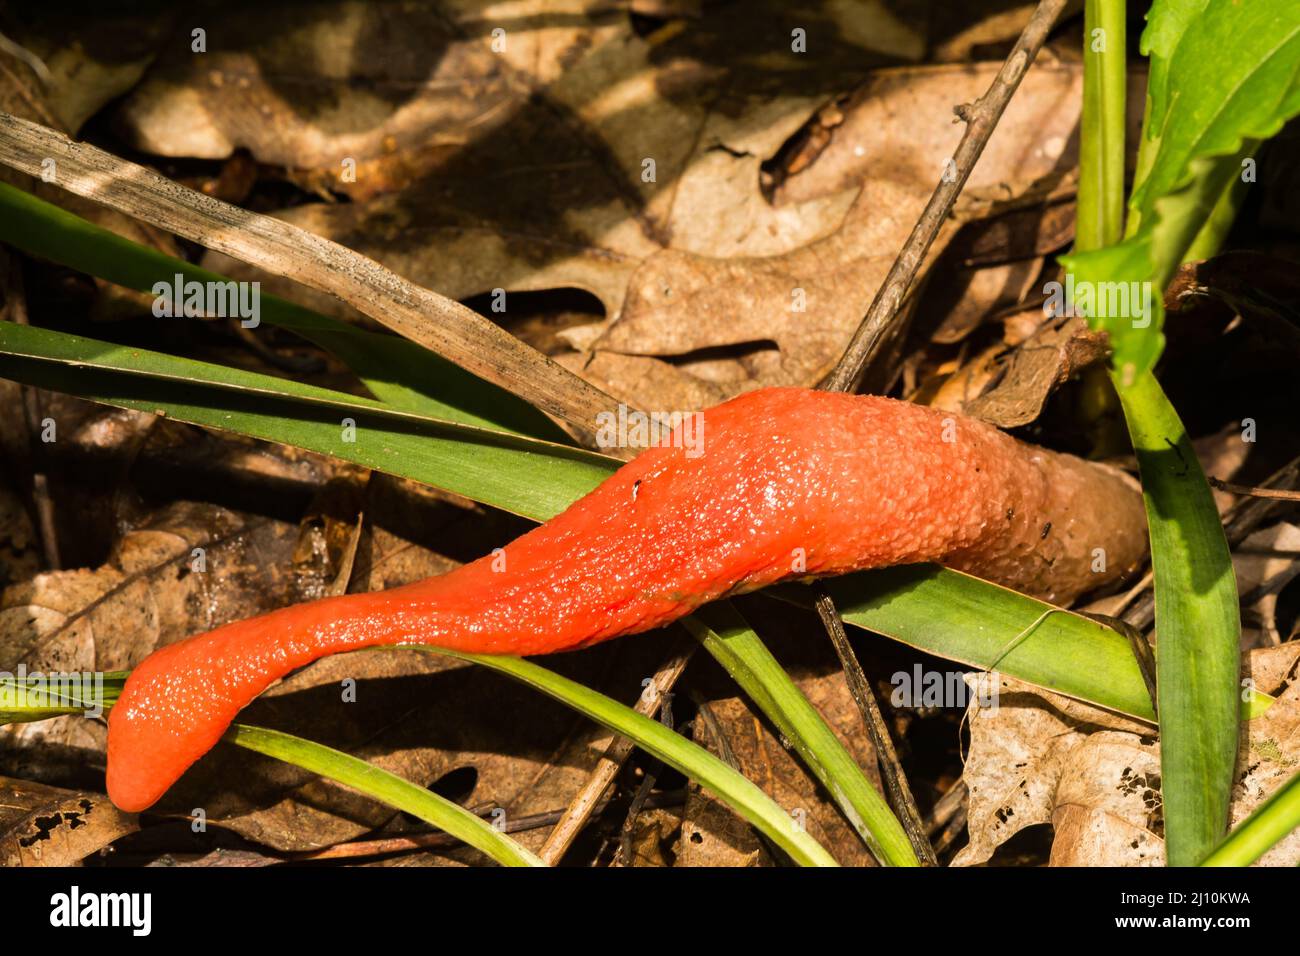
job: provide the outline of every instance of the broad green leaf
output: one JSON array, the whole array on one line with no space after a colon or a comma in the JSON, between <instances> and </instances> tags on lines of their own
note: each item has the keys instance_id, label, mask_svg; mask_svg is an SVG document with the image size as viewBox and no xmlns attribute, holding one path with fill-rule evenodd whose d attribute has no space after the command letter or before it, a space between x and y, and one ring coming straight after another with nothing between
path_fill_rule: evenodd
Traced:
<instances>
[{"instance_id":1,"label":"broad green leaf","mask_svg":"<svg viewBox=\"0 0 1300 956\"><path fill-rule=\"evenodd\" d=\"M1248 866L1300 826L1300 773L1296 773L1243 821L1201 862L1201 866Z\"/></svg>"},{"instance_id":2,"label":"broad green leaf","mask_svg":"<svg viewBox=\"0 0 1300 956\"><path fill-rule=\"evenodd\" d=\"M0 376L120 407L164 414L179 420L297 446L440 487L527 517L544 520L564 509L614 470L618 462L580 449L403 411L377 401L270 376L7 322L0 322ZM355 422L355 435L344 429L344 418Z\"/></svg>"},{"instance_id":3,"label":"broad green leaf","mask_svg":"<svg viewBox=\"0 0 1300 956\"><path fill-rule=\"evenodd\" d=\"M379 767L329 747L274 730L235 723L223 738L243 748L278 759L349 786L364 794L414 816L474 847L504 866L542 867L546 865L541 859L486 821L453 802Z\"/></svg>"},{"instance_id":4,"label":"broad green leaf","mask_svg":"<svg viewBox=\"0 0 1300 956\"><path fill-rule=\"evenodd\" d=\"M473 662L497 671L536 689L580 712L613 731L634 741L639 747L708 789L782 849L798 864L808 866L836 866L834 859L795 822L794 818L755 785L712 754L667 727L608 697L525 659L472 653L420 646L416 649Z\"/></svg>"},{"instance_id":5,"label":"broad green leaf","mask_svg":"<svg viewBox=\"0 0 1300 956\"><path fill-rule=\"evenodd\" d=\"M849 575L823 582L846 623L884 635L931 654L984 670L995 670L1037 686L1152 722L1155 714L1128 639L1099 622L968 575L932 565L911 565ZM810 591L786 587L776 592L783 598L811 607Z\"/></svg>"},{"instance_id":6,"label":"broad green leaf","mask_svg":"<svg viewBox=\"0 0 1300 956\"><path fill-rule=\"evenodd\" d=\"M1126 637L1097 621L963 573L927 564L860 572L822 582L847 624L879 634L935 656L984 670L994 670L1044 689L1154 723L1154 712L1141 674ZM762 592L800 606L813 608L814 595L806 588L786 584ZM1242 716L1247 720L1265 713L1275 699L1255 690L1242 703Z\"/></svg>"},{"instance_id":7,"label":"broad green leaf","mask_svg":"<svg viewBox=\"0 0 1300 956\"><path fill-rule=\"evenodd\" d=\"M1239 169L1238 155L1226 157L1198 159L1194 165L1197 174L1177 192L1160 198L1142 228L1134 235L1114 245L1061 257L1065 273L1065 294L1076 313L1087 315L1092 327L1107 331L1112 349L1112 365L1121 388L1153 369L1164 347L1163 290Z\"/></svg>"},{"instance_id":8,"label":"broad green leaf","mask_svg":"<svg viewBox=\"0 0 1300 956\"><path fill-rule=\"evenodd\" d=\"M1147 125L1137 181L1129 202L1129 235L1123 243L1062 258L1068 281L1077 291L1075 307L1109 335L1120 384L1130 383L1154 367L1163 347L1162 291L1261 140L1276 133L1286 120L1300 112L1300 5L1291 0L1253 0L1247 3L1198 2L1157 3L1143 42L1154 58L1149 88Z\"/></svg>"},{"instance_id":9,"label":"broad green leaf","mask_svg":"<svg viewBox=\"0 0 1300 956\"><path fill-rule=\"evenodd\" d=\"M1163 65L1150 92L1152 114L1148 137L1156 142L1149 166L1131 194L1130 206L1142 226L1157 200L1180 190L1195 176L1192 164L1195 159L1237 154L1246 140L1272 137L1300 107L1300 5L1291 0L1214 0L1198 11L1176 3L1176 11L1152 13L1157 30L1150 49L1168 57L1167 75ZM1176 38L1171 55L1166 45Z\"/></svg>"},{"instance_id":10,"label":"broad green leaf","mask_svg":"<svg viewBox=\"0 0 1300 956\"><path fill-rule=\"evenodd\" d=\"M1158 145L1159 132L1162 128L1169 101L1169 72L1170 62L1186 30L1204 10L1209 0L1157 0L1146 15L1147 25L1140 39L1140 52L1150 58L1147 92L1147 103L1144 121L1144 143L1150 139ZM1140 163L1139 179L1145 172ZM1155 148L1150 151L1154 157Z\"/></svg>"},{"instance_id":11,"label":"broad green leaf","mask_svg":"<svg viewBox=\"0 0 1300 956\"><path fill-rule=\"evenodd\" d=\"M724 667L795 749L875 855L884 864L896 866L916 866L920 864L904 830L885 800L867 779L855 760L741 615L725 602L702 609L683 623Z\"/></svg>"},{"instance_id":12,"label":"broad green leaf","mask_svg":"<svg viewBox=\"0 0 1300 956\"><path fill-rule=\"evenodd\" d=\"M352 369L379 400L431 417L529 435L563 443L570 442L563 430L529 404L414 343L393 335L367 332L269 294L259 296L261 321L290 330L334 353ZM20 250L137 291L153 292L156 283L172 284L176 275L200 283L230 281L226 277L135 243L12 186L0 182L0 239ZM172 318L160 321L188 321Z\"/></svg>"}]
</instances>

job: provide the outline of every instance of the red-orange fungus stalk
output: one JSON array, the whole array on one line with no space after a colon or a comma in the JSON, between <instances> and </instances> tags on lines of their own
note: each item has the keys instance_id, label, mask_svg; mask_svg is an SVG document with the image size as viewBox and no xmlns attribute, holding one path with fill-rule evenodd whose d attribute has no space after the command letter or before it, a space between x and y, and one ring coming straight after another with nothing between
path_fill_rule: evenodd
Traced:
<instances>
[{"instance_id":1,"label":"red-orange fungus stalk","mask_svg":"<svg viewBox=\"0 0 1300 956\"><path fill-rule=\"evenodd\" d=\"M324 599L236 623L161 648L135 669L110 717L107 788L115 805L133 812L149 807L219 739L240 710L278 678L325 655L378 645L417 643L478 652L529 655L569 650L665 625L709 601L790 578L824 576L911 562L940 562L1061 604L1132 569L1144 556L1146 540L1142 501L1134 481L1111 469L1018 442L986 424L894 400L777 387L750 393L706 411L702 455L669 445L647 450L562 514L491 555L444 575L388 591Z\"/></svg>"}]
</instances>

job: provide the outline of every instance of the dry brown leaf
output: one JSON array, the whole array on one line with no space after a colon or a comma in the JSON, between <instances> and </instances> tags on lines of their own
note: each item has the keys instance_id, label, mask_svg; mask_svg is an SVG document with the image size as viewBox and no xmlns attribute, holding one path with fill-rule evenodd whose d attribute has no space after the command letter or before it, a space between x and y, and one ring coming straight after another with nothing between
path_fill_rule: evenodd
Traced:
<instances>
[{"instance_id":1,"label":"dry brown leaf","mask_svg":"<svg viewBox=\"0 0 1300 956\"><path fill-rule=\"evenodd\" d=\"M936 344L952 344L965 338L999 309L1017 305L1030 297L1044 261L1040 256L976 269L955 270L950 279L941 264L937 270L940 274L934 278L948 280L940 289L929 288L922 307L924 312L942 315L942 322L929 339Z\"/></svg>"},{"instance_id":2,"label":"dry brown leaf","mask_svg":"<svg viewBox=\"0 0 1300 956\"><path fill-rule=\"evenodd\" d=\"M138 828L137 817L117 810L102 794L54 788L29 781L0 777L0 866L77 866L84 859Z\"/></svg>"},{"instance_id":3,"label":"dry brown leaf","mask_svg":"<svg viewBox=\"0 0 1300 956\"><path fill-rule=\"evenodd\" d=\"M1003 428L1013 428L1036 421L1050 394L1083 369L1102 362L1108 353L1104 337L1091 331L1082 317L1044 321L1029 338L1010 348L1005 345L995 345L964 365L940 385L931 398L923 393L914 398L932 406L973 416Z\"/></svg>"},{"instance_id":4,"label":"dry brown leaf","mask_svg":"<svg viewBox=\"0 0 1300 956\"><path fill-rule=\"evenodd\" d=\"M825 98L814 83L776 85L733 65L736 56L706 58L712 22L665 39L637 37L620 21L601 22L581 44L557 27L544 42L585 46L556 78L540 67L545 100L506 111L500 125L481 128L399 194L342 206L314 205L287 211L284 218L349 245L457 299L488 292L577 287L593 293L616 322L566 334L584 353L565 363L640 406L694 407L766 384L812 384L829 366L858 320L961 134L950 108L985 91L997 64L880 73L843 107L844 119L818 154L780 184L770 203L760 188L762 169ZM1011 197L1071 161L1066 150L1077 115L1078 66L1051 64L1032 70L975 173L974 185L985 193ZM346 316L326 298L295 293L267 278L267 290L286 292L314 307ZM899 156L890 128L907 126L908 154ZM215 108L246 109L237 95L218 92ZM303 24L280 44L311 43L311 28ZM211 255L207 264L245 278L241 266ZM362 16L346 3L355 38L363 37ZM192 93L198 77L159 79ZM278 132L247 120L249 134L272 139ZM828 64L821 55L807 67L830 81ZM808 299L806 312L792 312L796 287ZM691 355L740 345L743 355ZM238 56L288 56L282 50L259 49ZM526 157L546 155L545 167L521 166ZM643 180L646 159L655 161L653 182Z\"/></svg>"},{"instance_id":5,"label":"dry brown leaf","mask_svg":"<svg viewBox=\"0 0 1300 956\"><path fill-rule=\"evenodd\" d=\"M678 839L682 830L682 812L680 808L655 808L639 812L633 824L630 842L630 856L622 865L636 867L665 867L673 865L672 847Z\"/></svg>"},{"instance_id":6,"label":"dry brown leaf","mask_svg":"<svg viewBox=\"0 0 1300 956\"><path fill-rule=\"evenodd\" d=\"M59 4L29 5L13 23L10 38L38 57L50 73L45 82L26 84L31 99L44 99L60 127L75 133L87 119L134 86L169 36L176 18L174 11L164 8L99 10L95 8L66 8ZM23 82L29 73L16 71L10 82Z\"/></svg>"},{"instance_id":7,"label":"dry brown leaf","mask_svg":"<svg viewBox=\"0 0 1300 956\"><path fill-rule=\"evenodd\" d=\"M1146 727L1103 710L1045 692L1009 678L981 674L968 676L975 702L992 699L996 689L997 708L983 708L974 702L968 711L972 739L963 776L970 791L968 817L969 841L953 860L953 866L975 865L987 861L996 848L1025 827L1051 822L1061 779L1092 731L1102 728L1138 742Z\"/></svg>"},{"instance_id":8,"label":"dry brown leaf","mask_svg":"<svg viewBox=\"0 0 1300 956\"><path fill-rule=\"evenodd\" d=\"M1049 864L1055 866L1164 866L1164 848L1160 833L1161 809L1159 747L1136 735L1111 731L1099 731L1089 734L1063 764L1052 798L1051 823L1055 832Z\"/></svg>"},{"instance_id":9,"label":"dry brown leaf","mask_svg":"<svg viewBox=\"0 0 1300 956\"><path fill-rule=\"evenodd\" d=\"M963 777L969 788L969 844L954 858L953 865L977 865L987 861L998 847L1027 826L1050 823L1055 833L1050 862L1054 866L1163 866L1159 749L1154 727L1002 677L997 709L970 708L971 744ZM1247 667L1259 690L1281 695L1263 715L1244 723L1231 807L1231 825L1239 823L1293 773L1300 762L1300 682L1292 680L1300 648L1272 648L1250 654ZM1300 860L1300 834L1292 834L1262 858L1259 865L1296 865ZM979 699L988 694L990 674L970 675Z\"/></svg>"},{"instance_id":10,"label":"dry brown leaf","mask_svg":"<svg viewBox=\"0 0 1300 956\"><path fill-rule=\"evenodd\" d=\"M641 37L620 11L578 3L571 12L543 3L516 4L507 18L492 17L474 5L337 4L319 4L285 30L268 30L259 12L245 13L216 62L237 64L244 88L223 79L219 88L191 57L156 71L124 108L143 144L191 155L226 155L234 145L245 145L262 161L315 169L321 182L362 199L401 188L402 195L342 206L310 206L286 212L283 218L364 252L410 278L457 299L498 288L521 291L572 286L594 293L611 314L618 310L631 269L672 236L694 250L730 256L740 232L751 236L747 254L771 252L787 233L799 243L825 231L836 216L773 213L756 189L760 161L798 127L820 98L843 82L844 31L830 49L796 63L802 82L781 84L771 62L747 62L746 40L757 20L788 19L777 3L770 15L728 6L689 31ZM344 156L359 163L355 183L338 182ZM866 31L864 45L882 44L888 30ZM493 28L506 30L502 52L493 52ZM318 53L328 23L332 58ZM382 57L365 53L381 37L387 46ZM881 6L872 14L878 25L894 18ZM857 71L874 61L857 46ZM233 263L212 256L215 267L237 272ZM326 300L308 296L307 305L335 309ZM211 122L195 133L194 110ZM265 114L289 114L285 123L267 122ZM341 45L336 23L347 25ZM369 82L356 83L358 65Z\"/></svg>"},{"instance_id":11,"label":"dry brown leaf","mask_svg":"<svg viewBox=\"0 0 1300 956\"><path fill-rule=\"evenodd\" d=\"M874 860L849 824L795 757L741 698L727 698L709 703L710 720L701 712L695 723L695 740L715 754L734 757L739 773L753 781L800 822L812 838L829 849L841 865L874 866ZM707 792L692 786L688 793L676 866L764 866L773 864L768 851L745 821ZM875 755L840 669L795 681L878 788L879 784ZM720 745L714 729L725 739L725 751Z\"/></svg>"},{"instance_id":12,"label":"dry brown leaf","mask_svg":"<svg viewBox=\"0 0 1300 956\"><path fill-rule=\"evenodd\" d=\"M775 210L797 203L801 207L851 192L855 198L832 234L778 254L718 257L686 249L682 242L649 258L632 278L622 312L588 348L630 356L681 356L708 350L771 342L777 351L761 353L767 361L739 367L728 382L711 382L722 397L763 385L814 385L828 372L859 322L960 138L962 128L951 121L953 103L976 98L986 89L997 65L882 71L843 105L842 118L819 153L775 190ZM1077 115L1078 68L1052 65L1031 70L971 177L975 186L1009 199L1070 162L1066 149ZM617 395L644 406L658 397L640 389L647 377L618 381L606 373L599 377ZM936 255L953 231L951 225L931 251ZM889 134L905 125L905 138Z\"/></svg>"},{"instance_id":13,"label":"dry brown leaf","mask_svg":"<svg viewBox=\"0 0 1300 956\"><path fill-rule=\"evenodd\" d=\"M955 5L944 10L946 20L952 16L953 22L948 26L949 36L932 49L931 58L937 62L956 62L970 59L983 49L1008 43L1019 35L1037 7L1035 3L1021 3L1012 0L994 5L988 4ZM990 13L992 5L1001 8ZM1061 19L1069 15L1069 7Z\"/></svg>"}]
</instances>

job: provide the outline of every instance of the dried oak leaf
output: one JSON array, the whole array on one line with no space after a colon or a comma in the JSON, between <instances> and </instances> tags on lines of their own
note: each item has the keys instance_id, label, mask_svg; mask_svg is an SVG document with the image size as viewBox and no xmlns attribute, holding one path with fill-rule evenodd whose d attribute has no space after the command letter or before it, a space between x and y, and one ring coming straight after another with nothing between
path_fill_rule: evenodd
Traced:
<instances>
[{"instance_id":1,"label":"dried oak leaf","mask_svg":"<svg viewBox=\"0 0 1300 956\"><path fill-rule=\"evenodd\" d=\"M1091 330L1082 317L1044 321L1030 337L1010 347L1004 344L995 345L964 365L941 384L932 396L918 395L933 407L959 412L982 419L1003 428L1014 428L1036 420L1051 393L1083 369L1103 361L1108 353L1104 336Z\"/></svg>"},{"instance_id":2,"label":"dried oak leaf","mask_svg":"<svg viewBox=\"0 0 1300 956\"><path fill-rule=\"evenodd\" d=\"M393 184L362 170L355 184L331 184L375 199L344 205L315 205L286 211L283 218L357 249L401 273L457 299L500 289L514 292L574 286L596 295L609 315L619 312L629 277L639 262L668 244L707 256L768 255L805 243L832 231L852 197L838 196L775 211L757 188L761 162L795 132L820 100L844 83L844 65L856 58L855 70L883 61L836 34L816 58L790 57L788 77L771 55L772 25L791 16L776 3L769 12L728 5L685 34L641 38L628 17L608 12L583 19L538 8L512 28L503 54L493 54L482 13L471 10L421 14L444 23L438 27L400 26L411 13L404 5L368 6L363 16L350 4L324 4L312 16L381 21L410 64L406 91L416 104L435 96L447 103L423 116L426 128L410 131L426 167L402 181L400 194L378 195ZM327 88L335 98L362 95L337 77L313 76L312 31L302 26L275 39L234 48L255 62L286 60L304 89ZM251 116L239 141L264 160L294 163L294 150L276 150L276 129ZM202 78L188 65L184 75L157 83L177 85L174 124L185 125ZM243 96L224 87L204 94L224 110L247 110ZM463 112L474 121L437 149L427 145ZM474 96L483 75L492 75L502 89L500 103ZM423 37L429 34L454 37L443 60ZM348 317L326 298L307 294L300 301ZM420 74L448 69L459 82L428 83ZM242 266L212 255L210 265L243 276ZM331 172L348 152L333 146L327 152ZM362 43L363 27L357 24L344 49ZM314 132L311 102L296 106ZM380 74L388 68L382 58L363 61ZM267 276L267 290L290 290ZM890 18L882 7L867 18ZM260 79L249 84L262 97Z\"/></svg>"},{"instance_id":3,"label":"dried oak leaf","mask_svg":"<svg viewBox=\"0 0 1300 956\"><path fill-rule=\"evenodd\" d=\"M119 838L138 829L137 816L120 812L101 794L55 788L24 780L0 777L0 866L74 866Z\"/></svg>"},{"instance_id":4,"label":"dried oak leaf","mask_svg":"<svg viewBox=\"0 0 1300 956\"><path fill-rule=\"evenodd\" d=\"M675 239L673 247L650 256L631 279L623 309L600 337L582 344L596 355L582 368L618 395L644 405L656 397L645 392L650 356L664 359L738 346L769 346L761 360L734 360L730 377L702 377L716 400L765 384L814 385L828 372L863 315L962 134L949 112L955 102L974 100L987 87L996 65L883 70L843 104L843 118L820 153L799 172L785 180L773 196L775 212L850 195L854 198L832 231L808 243L758 255L709 255ZM1072 164L1067 148L1077 118L1078 68L1056 63L1031 70L971 178L987 192L1013 197L1054 171ZM956 227L951 222L931 251L936 257ZM746 223L742 220L735 229L743 237Z\"/></svg>"},{"instance_id":5,"label":"dried oak leaf","mask_svg":"<svg viewBox=\"0 0 1300 956\"><path fill-rule=\"evenodd\" d=\"M978 865L988 860L999 846L1025 827L1049 823L1055 832L1050 861L1053 866L1157 866L1165 863L1161 812L1159 746L1152 726L1006 678L982 674L968 677L977 689L976 700L989 698L991 680L998 680L998 707L981 709L977 703L970 708L971 745L963 777L970 791L968 826L970 839L952 865ZM1261 716L1244 723L1231 805L1231 825L1237 824L1293 774L1300 759L1300 683L1294 680L1300 649L1283 645L1250 653L1246 663L1256 687L1267 693L1280 693L1275 703ZM1292 834L1262 858L1259 865L1295 865L1300 859L1300 834Z\"/></svg>"}]
</instances>

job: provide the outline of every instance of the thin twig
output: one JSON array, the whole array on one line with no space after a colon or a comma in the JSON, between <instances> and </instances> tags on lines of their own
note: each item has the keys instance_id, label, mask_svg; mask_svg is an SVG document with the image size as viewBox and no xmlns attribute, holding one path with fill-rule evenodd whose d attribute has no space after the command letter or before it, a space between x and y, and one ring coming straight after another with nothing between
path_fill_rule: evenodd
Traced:
<instances>
[{"instance_id":1,"label":"thin twig","mask_svg":"<svg viewBox=\"0 0 1300 956\"><path fill-rule=\"evenodd\" d=\"M336 296L390 329L519 396L590 437L597 426L597 415L616 406L614 399L495 324L457 302L415 284L357 252L281 220L247 211L183 186L155 172L33 122L0 112L0 163L34 176L42 174L42 162L55 160L57 186L270 272Z\"/></svg>"},{"instance_id":2,"label":"thin twig","mask_svg":"<svg viewBox=\"0 0 1300 956\"><path fill-rule=\"evenodd\" d=\"M708 701L698 692L692 691L689 696L697 708L697 719L702 721L704 729L712 739L718 750L718 757L735 771L741 771L740 762L712 708Z\"/></svg>"},{"instance_id":3,"label":"thin twig","mask_svg":"<svg viewBox=\"0 0 1300 956\"><path fill-rule=\"evenodd\" d=\"M1214 477L1209 477L1208 482L1214 488L1237 495L1288 501L1300 501L1300 490L1279 489L1242 485L1221 480Z\"/></svg>"},{"instance_id":4,"label":"thin twig","mask_svg":"<svg viewBox=\"0 0 1300 956\"><path fill-rule=\"evenodd\" d=\"M934 846L936 854L944 854L967 824L969 789L964 779L959 778L937 801L932 812L925 820L925 830Z\"/></svg>"},{"instance_id":5,"label":"thin twig","mask_svg":"<svg viewBox=\"0 0 1300 956\"><path fill-rule=\"evenodd\" d=\"M868 312L841 359L824 384L824 388L837 391L853 391L868 365L874 360L928 251L966 182L1007 105L1066 4L1067 0L1042 0L987 92L973 104L956 107L956 114L968 124L960 143L923 212L873 300Z\"/></svg>"},{"instance_id":6,"label":"thin twig","mask_svg":"<svg viewBox=\"0 0 1300 956\"><path fill-rule=\"evenodd\" d=\"M635 833L636 822L653 790L665 766L661 760L655 759L646 771L631 800L620 833L619 844L611 866L624 866L631 865L632 855L632 840ZM674 728L670 694L664 694L659 717L660 722L670 730Z\"/></svg>"},{"instance_id":7,"label":"thin twig","mask_svg":"<svg viewBox=\"0 0 1300 956\"><path fill-rule=\"evenodd\" d=\"M538 854L549 866L557 865L578 835L602 803L606 792L635 747L629 738L620 736L613 739L584 784L557 822ZM644 716L653 716L680 676L699 645L693 640L676 640L668 656L638 700L635 709Z\"/></svg>"},{"instance_id":8,"label":"thin twig","mask_svg":"<svg viewBox=\"0 0 1300 956\"><path fill-rule=\"evenodd\" d=\"M974 104L957 107L957 114L967 125L958 149L876 295L866 315L837 366L821 385L822 390L848 392L855 389L866 368L875 358L928 251L953 206L1011 98L1061 12L1067 0L1042 0L988 91ZM849 686L871 736L892 803L917 854L925 863L936 865L936 856L922 828L920 815L872 689L850 645L832 598L822 589L817 597L817 609L841 661Z\"/></svg>"},{"instance_id":9,"label":"thin twig","mask_svg":"<svg viewBox=\"0 0 1300 956\"><path fill-rule=\"evenodd\" d=\"M874 694L848 639L838 612L831 597L823 589L817 598L817 610L842 664L850 692L862 715L876 753L890 800L917 855L926 865L937 866L937 858L926 836L921 817Z\"/></svg>"},{"instance_id":10,"label":"thin twig","mask_svg":"<svg viewBox=\"0 0 1300 956\"><path fill-rule=\"evenodd\" d=\"M931 813L926 819L924 824L925 832L932 836L952 820L969 797L969 790L964 778L959 778L936 802Z\"/></svg>"}]
</instances>

